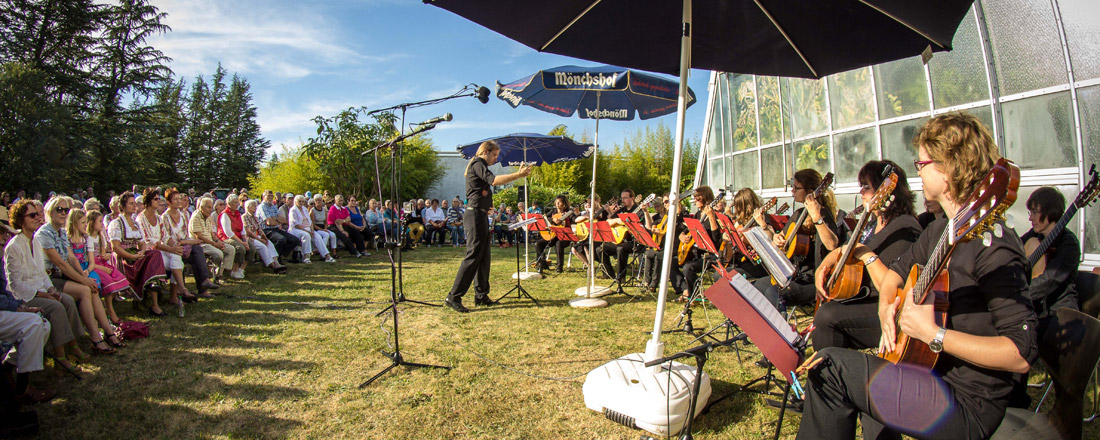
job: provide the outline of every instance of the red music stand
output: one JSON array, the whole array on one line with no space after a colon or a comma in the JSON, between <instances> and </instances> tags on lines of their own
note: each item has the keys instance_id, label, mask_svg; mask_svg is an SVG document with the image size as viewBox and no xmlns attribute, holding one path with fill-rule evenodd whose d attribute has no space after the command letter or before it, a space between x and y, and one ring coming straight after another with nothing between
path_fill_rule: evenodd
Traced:
<instances>
[{"instance_id":1,"label":"red music stand","mask_svg":"<svg viewBox=\"0 0 1100 440\"><path fill-rule=\"evenodd\" d=\"M776 438L778 438L792 383L797 388L801 388L795 381L792 374L803 361L805 342L768 300L739 273L728 279L721 279L703 293L718 309L747 335L771 364L766 374L743 385L731 393L711 401L703 411L738 392L751 391L750 387L761 382L765 384L765 390L755 392L766 395L773 395L768 389L773 381L779 382L772 374L773 369L778 370L785 381L782 405L776 430Z\"/></svg>"},{"instance_id":2,"label":"red music stand","mask_svg":"<svg viewBox=\"0 0 1100 440\"><path fill-rule=\"evenodd\" d=\"M525 227L529 231L537 232L548 231L548 225L545 218L542 214L534 213L529 214L520 214L520 217L525 220L532 218L538 219L537 221Z\"/></svg>"},{"instance_id":3,"label":"red music stand","mask_svg":"<svg viewBox=\"0 0 1100 440\"><path fill-rule=\"evenodd\" d=\"M590 232L592 235L594 241L601 242L607 242L614 243L615 240L610 225L607 221L598 221L590 223L592 226Z\"/></svg>"},{"instance_id":4,"label":"red music stand","mask_svg":"<svg viewBox=\"0 0 1100 440\"><path fill-rule=\"evenodd\" d=\"M621 219L628 229L639 243L647 247L659 250L661 246L653 240L650 232L646 230L637 215L630 213L619 214L620 221Z\"/></svg>"},{"instance_id":5,"label":"red music stand","mask_svg":"<svg viewBox=\"0 0 1100 440\"><path fill-rule=\"evenodd\" d=\"M581 241L574 233L571 228L566 227L550 226L549 228L551 232L555 234L556 238L562 241L573 242Z\"/></svg>"},{"instance_id":6,"label":"red music stand","mask_svg":"<svg viewBox=\"0 0 1100 440\"><path fill-rule=\"evenodd\" d=\"M736 236L737 229L733 222L729 217L722 213L716 213L719 225L723 232L729 236Z\"/></svg>"},{"instance_id":7,"label":"red music stand","mask_svg":"<svg viewBox=\"0 0 1100 440\"><path fill-rule=\"evenodd\" d=\"M718 254L718 251L715 245L711 240L709 235L706 231L701 222L697 219L684 217L684 222L693 238L696 246L712 254Z\"/></svg>"},{"instance_id":8,"label":"red music stand","mask_svg":"<svg viewBox=\"0 0 1100 440\"><path fill-rule=\"evenodd\" d=\"M777 230L781 231L785 228L787 224L790 220L790 216L780 215L768 214L773 223L777 226Z\"/></svg>"}]
</instances>

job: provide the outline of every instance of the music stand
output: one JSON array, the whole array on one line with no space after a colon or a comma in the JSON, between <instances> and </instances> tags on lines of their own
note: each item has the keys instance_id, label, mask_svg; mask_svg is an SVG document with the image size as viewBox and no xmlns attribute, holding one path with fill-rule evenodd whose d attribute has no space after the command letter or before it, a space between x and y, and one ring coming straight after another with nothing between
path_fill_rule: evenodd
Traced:
<instances>
[{"instance_id":1,"label":"music stand","mask_svg":"<svg viewBox=\"0 0 1100 440\"><path fill-rule=\"evenodd\" d=\"M727 280L720 280L705 291L704 295L728 318L741 328L759 349L763 355L771 364L764 376L752 380L730 393L711 401L703 410L704 414L717 403L739 392L749 392L767 395L775 395L767 389L775 382L780 382L772 375L773 370L778 370L786 383L782 384L783 398L774 438L779 437L783 419L792 384L796 384L793 373L803 361L806 341L802 336L795 332L775 307L750 283L740 273ZM751 390L756 383L763 383L765 388L761 390Z\"/></svg>"},{"instance_id":2,"label":"music stand","mask_svg":"<svg viewBox=\"0 0 1100 440\"><path fill-rule=\"evenodd\" d=\"M516 285L502 296L495 301L500 301L506 298L515 291L517 299L521 299L525 297L532 300L536 306L540 306L536 299L531 296L521 285L522 276L516 276ZM514 238L518 241L518 235L524 227L537 222L538 218L528 218L528 219L513 223L506 227L514 233ZM520 273L520 255L519 246L516 246L516 261L517 273Z\"/></svg>"},{"instance_id":3,"label":"music stand","mask_svg":"<svg viewBox=\"0 0 1100 440\"><path fill-rule=\"evenodd\" d=\"M790 220L790 216L783 215L767 214L767 215L777 227L777 231L782 231Z\"/></svg>"},{"instance_id":4,"label":"music stand","mask_svg":"<svg viewBox=\"0 0 1100 440\"><path fill-rule=\"evenodd\" d=\"M524 219L535 219L535 222L527 226L527 233L534 232L540 232L548 231L549 226L544 216L538 213L532 213L528 214L520 214L520 217ZM541 276L543 271L542 266L537 262L541 259L545 259L545 255L537 255L535 265L536 263L537 271Z\"/></svg>"},{"instance_id":5,"label":"music stand","mask_svg":"<svg viewBox=\"0 0 1100 440\"><path fill-rule=\"evenodd\" d=\"M660 245L651 237L651 232L646 229L636 214L630 213L623 213L618 216L634 237L636 245L640 245L644 248L651 248L656 250L660 250ZM640 267L638 263L638 256L641 252L637 252L637 246L632 254L632 259L631 264L636 264ZM634 278L630 281L638 280L638 274L640 269L631 272Z\"/></svg>"},{"instance_id":6,"label":"music stand","mask_svg":"<svg viewBox=\"0 0 1100 440\"><path fill-rule=\"evenodd\" d=\"M594 223L590 233L593 234L594 241L616 244L614 235L611 229L609 221L599 221ZM615 286L614 290L608 294L622 294L633 298L634 296L627 293L622 287L621 277L625 274L620 274L613 278L612 284L607 287L608 290L612 290L611 286ZM611 273L608 272L609 268L604 267L602 271L611 278ZM595 255L591 256L592 264L594 264L598 261Z\"/></svg>"}]
</instances>

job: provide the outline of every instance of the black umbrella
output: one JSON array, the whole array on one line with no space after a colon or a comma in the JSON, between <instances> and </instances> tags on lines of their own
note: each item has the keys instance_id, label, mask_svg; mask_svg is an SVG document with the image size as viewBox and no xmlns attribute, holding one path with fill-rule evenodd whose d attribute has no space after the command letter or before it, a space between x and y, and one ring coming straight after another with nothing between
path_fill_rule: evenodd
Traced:
<instances>
[{"instance_id":1,"label":"black umbrella","mask_svg":"<svg viewBox=\"0 0 1100 440\"><path fill-rule=\"evenodd\" d=\"M693 2L691 68L751 74L815 78L919 54L930 47L932 51L950 50L954 33L973 0L754 0L702 0ZM446 9L536 50L598 62L677 75L681 59L682 3L668 0L553 0L549 1L425 0L429 4Z\"/></svg>"}]
</instances>

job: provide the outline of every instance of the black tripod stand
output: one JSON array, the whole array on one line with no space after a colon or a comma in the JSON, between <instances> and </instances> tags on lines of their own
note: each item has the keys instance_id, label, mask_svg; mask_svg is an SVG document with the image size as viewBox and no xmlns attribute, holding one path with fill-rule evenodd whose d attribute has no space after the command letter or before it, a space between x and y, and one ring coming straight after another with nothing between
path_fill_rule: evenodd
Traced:
<instances>
[{"instance_id":1,"label":"black tripod stand","mask_svg":"<svg viewBox=\"0 0 1100 440\"><path fill-rule=\"evenodd\" d=\"M401 239L403 231L399 231L391 241L387 229L383 228L386 239L386 248L391 267L391 304L375 316L380 316L388 311L392 314L394 343L392 354L381 349L382 354L391 359L392 363L361 384L358 388L364 388L397 366L451 370L451 367L409 362L405 360L400 351L399 322L397 306L399 302L411 302L432 306L441 306L407 299L403 295L401 279ZM483 87L472 93L462 94L471 89L467 86L450 96L413 103L408 103L373 111L367 114L373 114L385 111L401 110L401 126L402 134L395 138L361 154L373 153L375 165L379 199L383 199L380 170L378 164L378 150L382 148L391 148L391 200L395 200L394 211L401 206L400 194L401 178L401 146L404 139L435 128L435 123L425 124L408 134L404 134L405 113L408 108L429 105L464 96L477 96L482 103L487 103L488 89ZM445 118L440 118L431 122L437 122L452 119L448 113ZM398 220L395 214L393 220Z\"/></svg>"},{"instance_id":2,"label":"black tripod stand","mask_svg":"<svg viewBox=\"0 0 1100 440\"><path fill-rule=\"evenodd\" d=\"M536 306L540 306L537 300L531 296L527 290L523 288L521 283L523 276L522 276L520 259L520 246L514 246L516 249L516 285L501 297L496 300L497 302L506 298L514 292L517 299L529 298ZM513 230L515 243L518 243L520 231L524 228L520 227L516 227L511 230Z\"/></svg>"}]
</instances>

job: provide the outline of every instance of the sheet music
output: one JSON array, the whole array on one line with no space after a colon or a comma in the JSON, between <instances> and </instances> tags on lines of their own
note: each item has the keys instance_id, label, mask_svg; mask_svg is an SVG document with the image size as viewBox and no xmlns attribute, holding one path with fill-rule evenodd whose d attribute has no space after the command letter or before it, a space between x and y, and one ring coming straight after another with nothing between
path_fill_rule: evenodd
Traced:
<instances>
[{"instance_id":1,"label":"sheet music","mask_svg":"<svg viewBox=\"0 0 1100 440\"><path fill-rule=\"evenodd\" d=\"M528 219L511 224L508 225L508 230L511 231L537 222L538 218L530 218Z\"/></svg>"},{"instance_id":2,"label":"sheet music","mask_svg":"<svg viewBox=\"0 0 1100 440\"><path fill-rule=\"evenodd\" d=\"M795 268L786 255L773 245L770 240L758 226L750 229L744 232L744 236L749 242L753 249L761 259L766 269L781 287L787 287L796 272Z\"/></svg>"},{"instance_id":3,"label":"sheet music","mask_svg":"<svg viewBox=\"0 0 1100 440\"><path fill-rule=\"evenodd\" d=\"M799 338L799 336L786 321L786 320L764 295L745 279L743 275L736 273L731 278L730 284L757 312L761 316L784 338L787 343L793 347Z\"/></svg>"}]
</instances>

